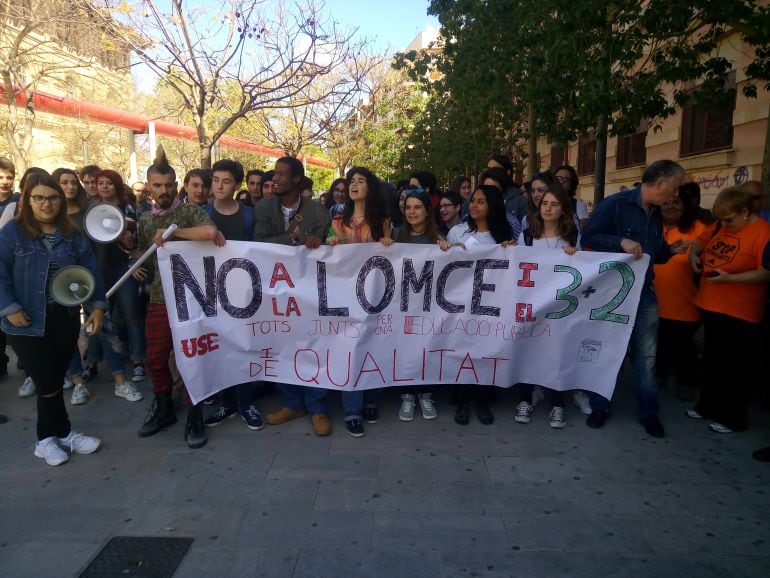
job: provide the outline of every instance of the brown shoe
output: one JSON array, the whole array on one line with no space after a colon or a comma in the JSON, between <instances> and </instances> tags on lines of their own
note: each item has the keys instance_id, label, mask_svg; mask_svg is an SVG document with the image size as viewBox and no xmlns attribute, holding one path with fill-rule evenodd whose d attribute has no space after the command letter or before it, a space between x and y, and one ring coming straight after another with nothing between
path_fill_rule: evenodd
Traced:
<instances>
[{"instance_id":1,"label":"brown shoe","mask_svg":"<svg viewBox=\"0 0 770 578\"><path fill-rule=\"evenodd\" d=\"M329 436L332 432L332 426L327 414L320 414L316 414L311 416L311 421L315 435L320 436Z\"/></svg>"},{"instance_id":2,"label":"brown shoe","mask_svg":"<svg viewBox=\"0 0 770 578\"><path fill-rule=\"evenodd\" d=\"M267 414L266 418L266 422L271 425L279 425L300 417L305 416L307 412L304 409L296 411L285 407L282 407L281 409L273 413Z\"/></svg>"}]
</instances>

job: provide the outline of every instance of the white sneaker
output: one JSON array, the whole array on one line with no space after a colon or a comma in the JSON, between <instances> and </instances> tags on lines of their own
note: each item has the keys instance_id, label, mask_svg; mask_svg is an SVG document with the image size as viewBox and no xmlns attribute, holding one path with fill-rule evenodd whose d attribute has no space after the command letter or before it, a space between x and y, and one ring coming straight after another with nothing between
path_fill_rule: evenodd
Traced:
<instances>
[{"instance_id":1,"label":"white sneaker","mask_svg":"<svg viewBox=\"0 0 770 578\"><path fill-rule=\"evenodd\" d=\"M74 384L73 380L69 377L65 376L63 384L63 389L69 389L73 388L75 384Z\"/></svg>"},{"instance_id":2,"label":"white sneaker","mask_svg":"<svg viewBox=\"0 0 770 578\"><path fill-rule=\"evenodd\" d=\"M426 393L418 396L420 406L423 418L427 420L431 420L437 418L437 413L432 397L432 393Z\"/></svg>"},{"instance_id":3,"label":"white sneaker","mask_svg":"<svg viewBox=\"0 0 770 578\"><path fill-rule=\"evenodd\" d=\"M415 396L412 394L401 394L402 403L398 414L399 420L404 421L412 421L414 416L415 404L414 400Z\"/></svg>"},{"instance_id":4,"label":"white sneaker","mask_svg":"<svg viewBox=\"0 0 770 578\"><path fill-rule=\"evenodd\" d=\"M533 411L533 407L524 400L517 405L516 410L517 412L515 417L515 421L519 423L529 423L531 415Z\"/></svg>"},{"instance_id":5,"label":"white sneaker","mask_svg":"<svg viewBox=\"0 0 770 578\"><path fill-rule=\"evenodd\" d=\"M143 400L143 394L140 392L138 390L134 384L130 382L124 382L123 384L115 386L115 396L120 397L129 401L133 402L137 402Z\"/></svg>"},{"instance_id":6,"label":"white sneaker","mask_svg":"<svg viewBox=\"0 0 770 578\"><path fill-rule=\"evenodd\" d=\"M78 405L85 404L89 400L90 394L85 384L79 384L74 387L71 398L71 405Z\"/></svg>"},{"instance_id":7,"label":"white sneaker","mask_svg":"<svg viewBox=\"0 0 770 578\"><path fill-rule=\"evenodd\" d=\"M564 418L564 408L557 406L553 406L551 411L549 415L550 425L552 428L559 429L566 427L566 422Z\"/></svg>"},{"instance_id":8,"label":"white sneaker","mask_svg":"<svg viewBox=\"0 0 770 578\"><path fill-rule=\"evenodd\" d=\"M28 397L32 396L36 394L36 387L34 382L31 377L27 377L19 388L18 393L18 397Z\"/></svg>"},{"instance_id":9,"label":"white sneaker","mask_svg":"<svg viewBox=\"0 0 770 578\"><path fill-rule=\"evenodd\" d=\"M37 457L45 459L47 464L53 466L57 466L66 462L69 458L68 454L59 447L54 437L48 437L36 443L34 454Z\"/></svg>"},{"instance_id":10,"label":"white sneaker","mask_svg":"<svg viewBox=\"0 0 770 578\"><path fill-rule=\"evenodd\" d=\"M592 412L592 410L588 396L582 391L579 390L575 392L573 399L575 404L580 410L584 415L590 415Z\"/></svg>"},{"instance_id":11,"label":"white sneaker","mask_svg":"<svg viewBox=\"0 0 770 578\"><path fill-rule=\"evenodd\" d=\"M100 446L100 439L80 433L77 433L72 430L66 438L58 438L59 445L70 450L71 452L79 454L89 454L95 452Z\"/></svg>"},{"instance_id":12,"label":"white sneaker","mask_svg":"<svg viewBox=\"0 0 770 578\"><path fill-rule=\"evenodd\" d=\"M543 388L537 385L533 387L532 396L532 400L531 407L534 409L540 401L542 401L545 397Z\"/></svg>"}]
</instances>

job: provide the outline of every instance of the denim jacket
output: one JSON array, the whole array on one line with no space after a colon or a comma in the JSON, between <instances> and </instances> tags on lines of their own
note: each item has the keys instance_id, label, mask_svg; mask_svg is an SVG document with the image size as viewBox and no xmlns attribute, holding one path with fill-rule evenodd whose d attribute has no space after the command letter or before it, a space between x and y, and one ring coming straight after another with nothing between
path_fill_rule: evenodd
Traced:
<instances>
[{"instance_id":1,"label":"denim jacket","mask_svg":"<svg viewBox=\"0 0 770 578\"><path fill-rule=\"evenodd\" d=\"M653 264L665 264L672 256L670 247L664 239L662 221L659 208L653 205L648 213L642 205L640 187L620 192L605 198L594 210L582 236L582 244L584 248L604 252L623 252L621 241L626 238L640 243L644 252L651 257L645 277L645 289L652 290Z\"/></svg>"},{"instance_id":2,"label":"denim jacket","mask_svg":"<svg viewBox=\"0 0 770 578\"><path fill-rule=\"evenodd\" d=\"M48 249L39 237L31 238L25 235L16 221L10 221L0 231L0 318L0 327L6 334L34 336L43 336L45 331L46 301L46 285L49 281L48 274L50 255ZM107 309L107 302L102 277L96 266L94 254L88 241L83 234L78 233L71 239L65 239L59 230L51 247L60 268L72 265L80 265L86 267L95 278L95 288L90 302L94 308ZM30 317L30 325L26 327L16 327L8 321L7 316L22 310Z\"/></svg>"}]
</instances>

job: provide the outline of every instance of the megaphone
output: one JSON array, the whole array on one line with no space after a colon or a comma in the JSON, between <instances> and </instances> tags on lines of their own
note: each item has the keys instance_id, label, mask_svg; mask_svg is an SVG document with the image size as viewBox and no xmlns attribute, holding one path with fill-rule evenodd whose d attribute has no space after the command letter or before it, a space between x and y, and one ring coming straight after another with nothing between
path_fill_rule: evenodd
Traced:
<instances>
[{"instance_id":1,"label":"megaphone","mask_svg":"<svg viewBox=\"0 0 770 578\"><path fill-rule=\"evenodd\" d=\"M126 226L126 219L121 209L117 206L111 203L103 202L95 204L88 208L84 215L83 224L86 235L94 241L100 243L109 243L117 240L125 230Z\"/></svg>"},{"instance_id":2,"label":"megaphone","mask_svg":"<svg viewBox=\"0 0 770 578\"><path fill-rule=\"evenodd\" d=\"M95 281L93 276L87 268L77 265L60 268L54 275L50 284L50 293L53 300L57 303L64 306L77 306L87 301L93 293L95 285Z\"/></svg>"}]
</instances>

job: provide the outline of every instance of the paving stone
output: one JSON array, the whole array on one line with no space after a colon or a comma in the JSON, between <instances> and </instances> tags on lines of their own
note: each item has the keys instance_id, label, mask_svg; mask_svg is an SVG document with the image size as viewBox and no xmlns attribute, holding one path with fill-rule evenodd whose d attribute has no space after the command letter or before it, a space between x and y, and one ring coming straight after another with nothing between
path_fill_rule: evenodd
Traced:
<instances>
[{"instance_id":1,"label":"paving stone","mask_svg":"<svg viewBox=\"0 0 770 578\"><path fill-rule=\"evenodd\" d=\"M375 549L370 548L365 551L349 548L302 548L292 578L336 578L349 575L376 578L391 578L395 576L403 578L442 578L441 563L441 555L438 549L413 549L409 548Z\"/></svg>"},{"instance_id":2,"label":"paving stone","mask_svg":"<svg viewBox=\"0 0 770 578\"><path fill-rule=\"evenodd\" d=\"M377 512L385 511L396 512L401 511L419 513L434 511L438 491L434 485L427 487L422 484L416 483L376 480L378 481L324 481L320 485L314 508L317 511L344 511Z\"/></svg>"},{"instance_id":3,"label":"paving stone","mask_svg":"<svg viewBox=\"0 0 770 578\"><path fill-rule=\"evenodd\" d=\"M557 484L574 480L600 481L602 476L591 461L581 456L571 456L547 457L538 456L518 457L486 457L485 461L492 481L523 481L537 483L550 483Z\"/></svg>"},{"instance_id":4,"label":"paving stone","mask_svg":"<svg viewBox=\"0 0 770 578\"><path fill-rule=\"evenodd\" d=\"M509 547L496 549L482 548L475 549L445 549L441 552L445 578L508 578L514 576L518 578L577 578L583 576L595 576L588 557L584 554L543 552L526 552Z\"/></svg>"},{"instance_id":5,"label":"paving stone","mask_svg":"<svg viewBox=\"0 0 770 578\"><path fill-rule=\"evenodd\" d=\"M354 547L366 548L372 545L372 514L360 512L294 512L282 510L264 510L257 508L252 508L246 511L239 532L238 545L242 547L252 545L263 547L274 546L280 547L288 545L303 547L339 546L344 545Z\"/></svg>"},{"instance_id":6,"label":"paving stone","mask_svg":"<svg viewBox=\"0 0 770 578\"><path fill-rule=\"evenodd\" d=\"M637 578L641 576L648 578L663 578L696 576L700 578L735 578L767 576L767 565L764 574L752 574L766 559L750 559L748 574L740 566L740 557L721 558L716 556L706 556L684 553L669 555L657 553L649 556L632 556L608 554L589 554L588 557L594 570L594 576L601 576L609 578Z\"/></svg>"},{"instance_id":7,"label":"paving stone","mask_svg":"<svg viewBox=\"0 0 770 578\"><path fill-rule=\"evenodd\" d=\"M399 547L410 548L430 546L446 548L467 548L501 546L507 545L508 541L503 522L499 516L478 514L459 516L455 514L424 514L416 516L412 513L375 512L374 517L374 535L373 542L376 547Z\"/></svg>"},{"instance_id":8,"label":"paving stone","mask_svg":"<svg viewBox=\"0 0 770 578\"><path fill-rule=\"evenodd\" d=\"M379 475L380 479L391 480L400 480L405 482L426 481L489 481L489 475L483 459L479 457L445 456L430 455L415 456L382 456L379 460L380 468Z\"/></svg>"},{"instance_id":9,"label":"paving stone","mask_svg":"<svg viewBox=\"0 0 770 578\"><path fill-rule=\"evenodd\" d=\"M378 457L374 455L349 456L345 455L293 455L279 454L275 458L267 474L267 478L274 479L336 480L372 480L377 478L378 466Z\"/></svg>"},{"instance_id":10,"label":"paving stone","mask_svg":"<svg viewBox=\"0 0 770 578\"><path fill-rule=\"evenodd\" d=\"M61 543L45 541L43 542L30 541L18 544L12 544L0 543L0 573L6 577L22 577L33 576L37 578L60 578L64 576L78 576L87 563L94 549L98 547L98 541L91 542L67 542Z\"/></svg>"},{"instance_id":11,"label":"paving stone","mask_svg":"<svg viewBox=\"0 0 770 578\"><path fill-rule=\"evenodd\" d=\"M647 542L641 518L622 517L609 515L561 515L552 513L551 514L522 516L516 515L503 516L511 545L527 551L581 552L585 553L592 552L639 553L649 554L653 552L652 546Z\"/></svg>"},{"instance_id":12,"label":"paving stone","mask_svg":"<svg viewBox=\"0 0 770 578\"><path fill-rule=\"evenodd\" d=\"M217 543L219 540L203 539L194 543L188 554L183 560L174 576L227 576L238 577L291 578L295 567L299 550L295 548L277 548L273 549L255 548L233 548L227 544Z\"/></svg>"}]
</instances>

